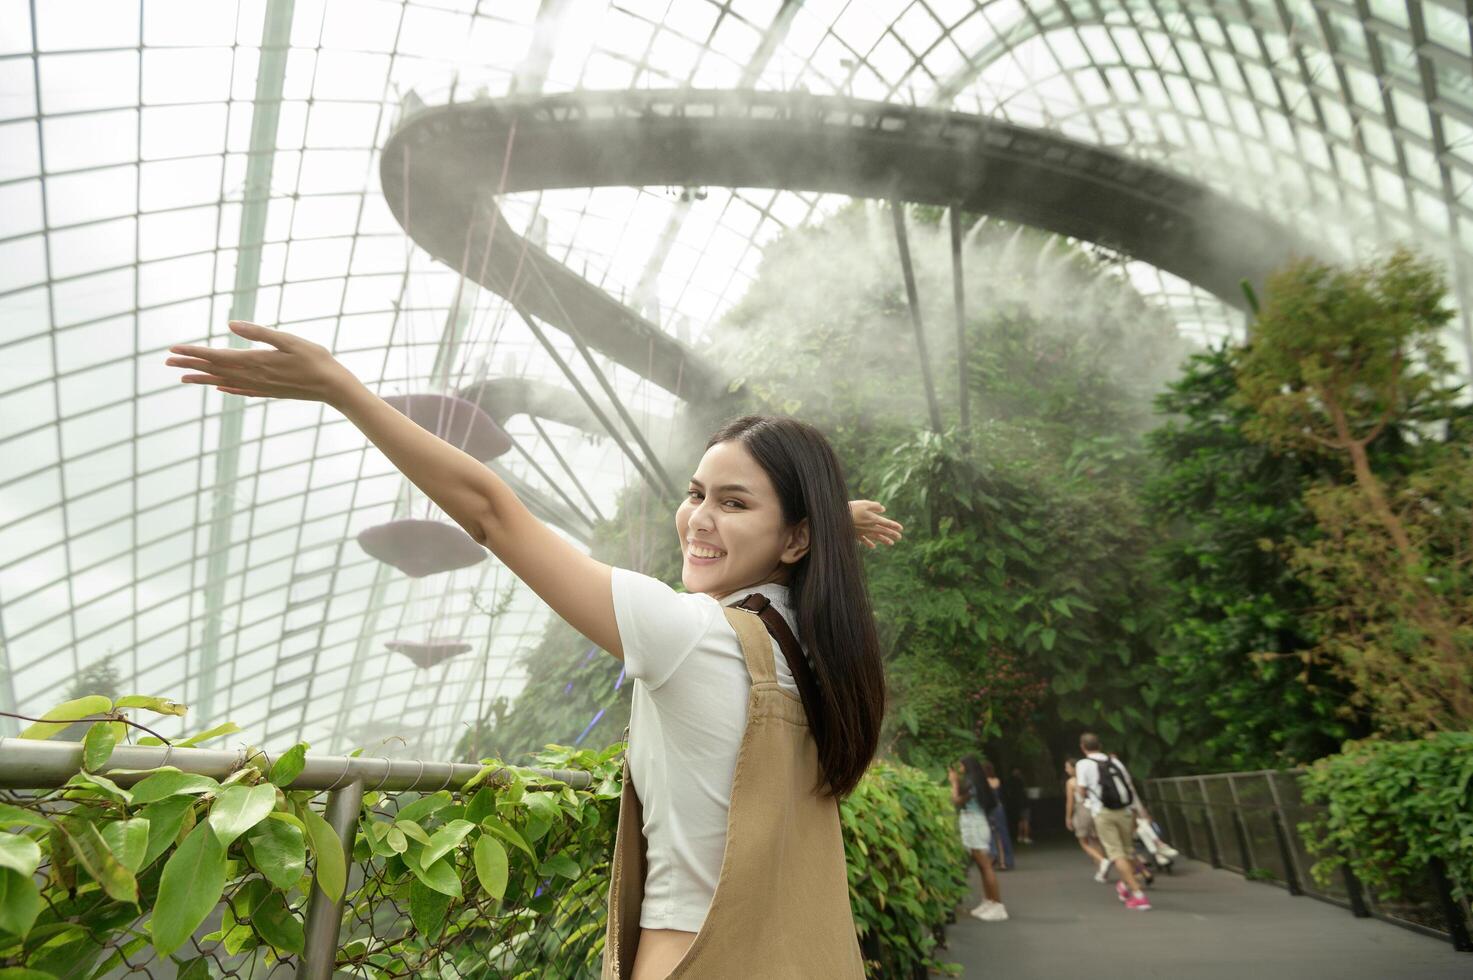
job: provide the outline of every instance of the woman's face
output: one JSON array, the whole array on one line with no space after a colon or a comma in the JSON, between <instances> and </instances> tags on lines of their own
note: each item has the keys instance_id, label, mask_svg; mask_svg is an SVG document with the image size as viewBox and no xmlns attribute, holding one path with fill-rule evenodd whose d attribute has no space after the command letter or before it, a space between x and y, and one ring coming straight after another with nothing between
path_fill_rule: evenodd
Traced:
<instances>
[{"instance_id":1,"label":"woman's face","mask_svg":"<svg viewBox=\"0 0 1473 980\"><path fill-rule=\"evenodd\" d=\"M689 593L706 593L720 600L736 591L769 582L786 583L792 563L799 561L808 550L808 528L806 519L791 527L785 524L779 499L765 471L738 441L720 442L707 450L690 481L688 494L676 512L676 527L683 554L682 580Z\"/></svg>"},{"instance_id":2,"label":"woman's face","mask_svg":"<svg viewBox=\"0 0 1473 980\"><path fill-rule=\"evenodd\" d=\"M1071 777L1075 776L1075 765L1071 762L1066 762L1064 767L1066 776Z\"/></svg>"}]
</instances>

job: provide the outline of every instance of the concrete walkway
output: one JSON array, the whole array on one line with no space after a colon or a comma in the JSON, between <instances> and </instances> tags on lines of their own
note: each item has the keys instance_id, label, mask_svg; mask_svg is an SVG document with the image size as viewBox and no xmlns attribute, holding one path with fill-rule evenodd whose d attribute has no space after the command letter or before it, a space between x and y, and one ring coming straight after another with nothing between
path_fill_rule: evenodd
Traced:
<instances>
[{"instance_id":1,"label":"concrete walkway","mask_svg":"<svg viewBox=\"0 0 1473 980\"><path fill-rule=\"evenodd\" d=\"M961 911L958 923L948 928L948 946L941 958L964 965L964 976L1004 980L1102 980L1152 978L1231 980L1329 980L1387 980L1392 977L1437 980L1473 977L1473 953L1459 953L1449 944L1376 919L1356 919L1347 910L1307 897L1293 897L1280 887L1254 882L1198 862L1179 859L1174 876L1160 875L1150 893L1154 908L1147 912L1127 912L1114 896L1112 887L1093 883L1087 857L1063 839L1019 848L1016 871L999 874L1002 896L1012 918L1004 923L983 923ZM980 901L980 878L973 868L971 908Z\"/></svg>"}]
</instances>

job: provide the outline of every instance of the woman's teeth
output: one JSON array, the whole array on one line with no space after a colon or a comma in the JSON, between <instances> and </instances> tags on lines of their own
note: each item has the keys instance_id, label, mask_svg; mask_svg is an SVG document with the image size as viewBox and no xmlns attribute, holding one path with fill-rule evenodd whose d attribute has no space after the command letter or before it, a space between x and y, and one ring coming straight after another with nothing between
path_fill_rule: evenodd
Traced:
<instances>
[{"instance_id":1,"label":"woman's teeth","mask_svg":"<svg viewBox=\"0 0 1473 980\"><path fill-rule=\"evenodd\" d=\"M711 559L723 557L725 552L693 544L689 546L689 554L693 557Z\"/></svg>"}]
</instances>

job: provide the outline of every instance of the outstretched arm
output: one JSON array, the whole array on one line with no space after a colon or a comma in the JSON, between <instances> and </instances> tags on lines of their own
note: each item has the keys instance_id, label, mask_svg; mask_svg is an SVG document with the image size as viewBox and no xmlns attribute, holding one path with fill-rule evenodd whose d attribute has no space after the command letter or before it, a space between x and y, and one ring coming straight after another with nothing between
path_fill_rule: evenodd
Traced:
<instances>
[{"instance_id":1,"label":"outstretched arm","mask_svg":"<svg viewBox=\"0 0 1473 980\"><path fill-rule=\"evenodd\" d=\"M610 567L582 553L537 519L498 476L480 462L419 426L370 391L323 347L289 333L234 320L229 329L245 339L269 344L274 350L221 349L186 345L173 347L167 365L193 370L180 379L184 383L210 385L229 395L321 401L335 408L357 426L406 476L479 543L488 548L560 616L590 640L622 660L623 653L613 607Z\"/></svg>"}]
</instances>

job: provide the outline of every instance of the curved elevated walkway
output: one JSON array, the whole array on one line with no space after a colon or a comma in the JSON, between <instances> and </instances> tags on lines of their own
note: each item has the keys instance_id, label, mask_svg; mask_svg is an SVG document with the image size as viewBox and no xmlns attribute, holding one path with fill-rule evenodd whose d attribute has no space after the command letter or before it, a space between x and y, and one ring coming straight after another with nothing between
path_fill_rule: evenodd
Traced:
<instances>
[{"instance_id":1,"label":"curved elevated walkway","mask_svg":"<svg viewBox=\"0 0 1473 980\"><path fill-rule=\"evenodd\" d=\"M1191 860L1179 859L1174 876L1160 875L1150 894L1154 908L1150 912L1127 913L1113 895L1111 887L1093 882L1088 861L1075 845L1060 839L1018 849L1017 869L998 876L1011 919L1003 923L983 923L961 911L958 923L950 927L943 958L963 964L965 977L1101 980L1156 978L1175 980L1389 980L1393 978L1448 980L1473 976L1473 954L1456 952L1450 944L1376 919L1357 919L1344 909L1307 897L1292 897L1284 890ZM973 906L980 901L979 875L972 870Z\"/></svg>"},{"instance_id":2,"label":"curved elevated walkway","mask_svg":"<svg viewBox=\"0 0 1473 980\"><path fill-rule=\"evenodd\" d=\"M678 341L511 230L494 203L497 194L560 188L657 185L785 188L961 207L1116 248L1203 287L1234 306L1244 307L1240 280L1261 284L1268 272L1311 247L1274 221L1189 178L1102 147L980 116L829 96L749 91L682 90L594 92L479 100L424 109L406 117L391 135L381 157L381 181L390 207L407 232L432 255L683 398L706 400L722 391L713 372Z\"/></svg>"}]
</instances>

